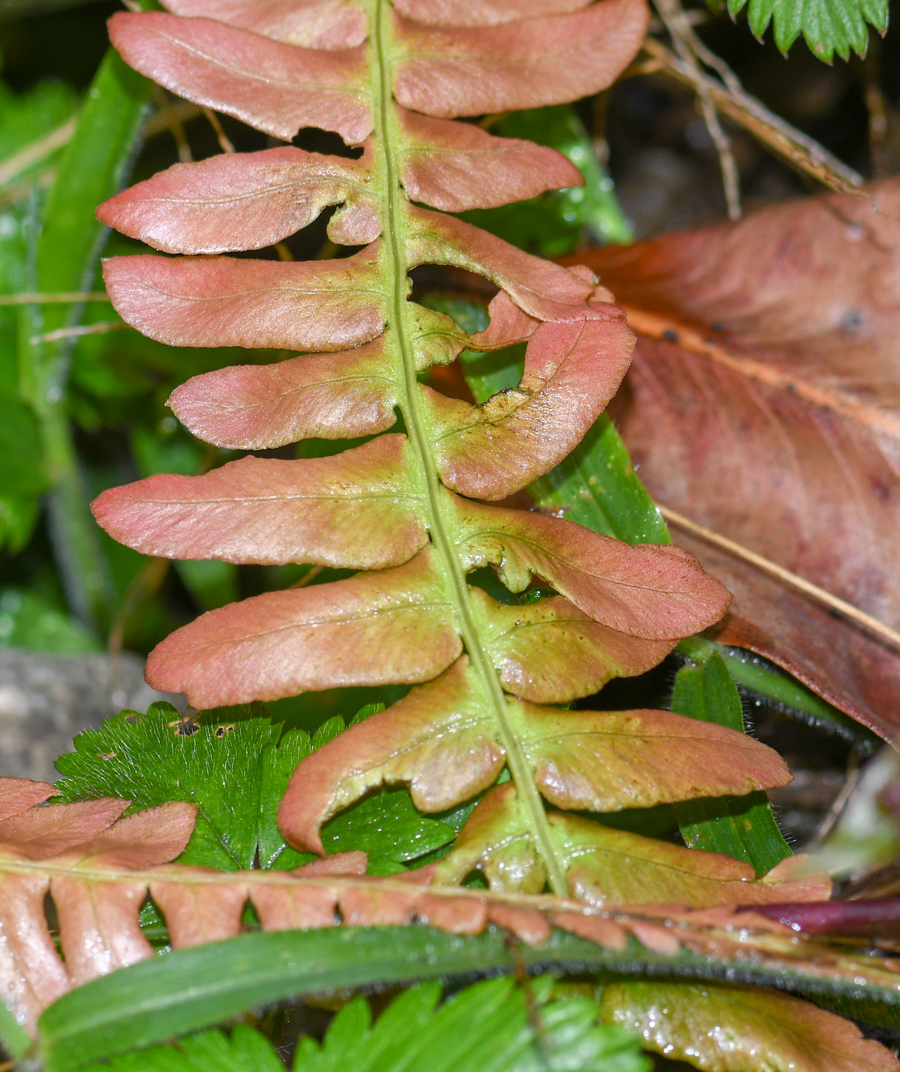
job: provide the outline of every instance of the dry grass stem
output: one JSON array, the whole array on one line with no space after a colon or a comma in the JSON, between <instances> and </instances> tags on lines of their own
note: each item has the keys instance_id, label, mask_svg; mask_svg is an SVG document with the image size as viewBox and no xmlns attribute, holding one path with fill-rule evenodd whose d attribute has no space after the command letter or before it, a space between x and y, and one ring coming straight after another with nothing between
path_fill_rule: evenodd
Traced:
<instances>
[{"instance_id":1,"label":"dry grass stem","mask_svg":"<svg viewBox=\"0 0 900 1072\"><path fill-rule=\"evenodd\" d=\"M225 133L218 115L214 111L207 107L203 107L203 113L213 128L222 151L227 154L234 154L236 151L232 143Z\"/></svg>"},{"instance_id":2,"label":"dry grass stem","mask_svg":"<svg viewBox=\"0 0 900 1072\"><path fill-rule=\"evenodd\" d=\"M701 84L716 110L743 128L801 173L812 177L834 191L862 195L858 189L864 181L862 176L839 160L818 143L771 112L757 100L742 90L737 92L708 75L692 69L661 42L649 37L644 41L644 50L653 66L646 64L632 69L632 73L661 72L698 92Z\"/></svg>"},{"instance_id":3,"label":"dry grass stem","mask_svg":"<svg viewBox=\"0 0 900 1072\"><path fill-rule=\"evenodd\" d=\"M178 157L181 163L188 163L193 161L193 156L180 115L174 109L166 92L158 86L153 86L153 98L159 110L158 115L165 129L171 133L176 145Z\"/></svg>"},{"instance_id":4,"label":"dry grass stem","mask_svg":"<svg viewBox=\"0 0 900 1072\"><path fill-rule=\"evenodd\" d=\"M29 345L35 345L40 343L53 342L68 338L107 333L118 330L123 330L129 326L121 321L102 321L89 325L68 327L33 336L29 340Z\"/></svg>"},{"instance_id":5,"label":"dry grass stem","mask_svg":"<svg viewBox=\"0 0 900 1072\"><path fill-rule=\"evenodd\" d=\"M69 142L74 134L78 116L72 116L71 118L39 139L25 146L0 164L0 186L5 185L24 171L50 156Z\"/></svg>"},{"instance_id":6,"label":"dry grass stem","mask_svg":"<svg viewBox=\"0 0 900 1072\"><path fill-rule=\"evenodd\" d=\"M874 618L858 608L751 550L697 523L657 502L658 508L666 521L750 564L848 618L861 624L900 649L900 633Z\"/></svg>"},{"instance_id":7,"label":"dry grass stem","mask_svg":"<svg viewBox=\"0 0 900 1072\"><path fill-rule=\"evenodd\" d=\"M685 16L679 0L655 0L657 9L668 31L680 61L695 74L695 88L701 113L719 158L729 219L736 221L742 217L740 199L739 172L732 150L731 141L721 125L700 65L701 57L706 63L711 58L713 67L725 78L722 69L727 72L729 82L738 83L729 69L702 45Z\"/></svg>"}]
</instances>

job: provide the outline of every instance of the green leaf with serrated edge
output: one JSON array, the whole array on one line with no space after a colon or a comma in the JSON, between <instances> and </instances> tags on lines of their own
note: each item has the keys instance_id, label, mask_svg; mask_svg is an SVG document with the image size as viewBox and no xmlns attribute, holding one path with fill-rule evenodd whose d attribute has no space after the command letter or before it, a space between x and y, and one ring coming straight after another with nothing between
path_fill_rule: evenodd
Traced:
<instances>
[{"instance_id":1,"label":"green leaf with serrated edge","mask_svg":"<svg viewBox=\"0 0 900 1072\"><path fill-rule=\"evenodd\" d=\"M372 1027L368 1004L359 997L339 1011L320 1046L309 1037L300 1040L293 1072L401 1072L420 1063L433 1072L550 1072L577 1069L581 1072L646 1072L650 1063L639 1054L635 1039L625 1030L610 1033L609 1027L597 1025L597 1003L587 997L556 998L552 977L544 976L531 982L528 995L510 979L495 979L477 983L453 995L437 1008L441 988L435 983L418 984L394 1000Z\"/></svg>"},{"instance_id":2,"label":"green leaf with serrated edge","mask_svg":"<svg viewBox=\"0 0 900 1072\"><path fill-rule=\"evenodd\" d=\"M199 723L183 721L177 710L167 703L156 703L143 715L127 712L106 721L100 729L87 731L76 738L76 751L60 757L56 767L64 777L57 788L64 802L108 796L130 800L135 810L175 800L198 804L197 825L181 861L228 871L252 868L256 854L260 788L259 756L266 745L277 741L281 730L264 718L219 723L215 718ZM239 779L228 774L241 768L245 772Z\"/></svg>"},{"instance_id":3,"label":"green leaf with serrated edge","mask_svg":"<svg viewBox=\"0 0 900 1072\"><path fill-rule=\"evenodd\" d=\"M291 774L301 760L345 729L343 718L332 718L311 738L301 729L282 734L281 727L259 714L265 709L256 704L241 710L215 709L186 722L168 703L157 703L144 716L129 711L107 720L99 730L86 731L76 739L76 751L60 757L56 767L64 777L57 787L63 802L111 796L129 799L134 810L176 800L198 804L196 828L180 861L230 871L255 867L293 869L313 858L286 846L276 822L277 807ZM370 855L370 872L386 875L402 869L403 863L448 845L456 832L452 826L417 814L405 790L391 790L368 798L335 819L322 833L326 852L364 850Z\"/></svg>"},{"instance_id":4,"label":"green leaf with serrated edge","mask_svg":"<svg viewBox=\"0 0 900 1072\"><path fill-rule=\"evenodd\" d=\"M836 54L846 60L852 50L863 56L868 42L868 23L883 34L887 28L889 5L888 0L750 0L748 14L749 25L756 37L762 37L771 21L774 25L775 44L783 53L787 52L801 32L812 53L830 64ZM734 17L745 8L748 0L728 0L728 10Z\"/></svg>"},{"instance_id":5,"label":"green leaf with serrated edge","mask_svg":"<svg viewBox=\"0 0 900 1072\"><path fill-rule=\"evenodd\" d=\"M581 996L556 996L553 979L547 975L531 982L528 995L510 977L479 982L452 995L440 1006L441 988L438 982L419 983L395 998L373 1024L369 1003L360 996L347 1003L333 1019L321 1044L306 1036L300 1037L293 1065L293 1072L404 1072L418 1061L426 1061L430 1072L558 1072L648 1072L649 1062L631 1033L614 1025L599 1024L597 1002ZM228 1035L221 1031L209 1031L189 1036L175 1045L155 1047L112 1059L109 1064L87 1066L87 1072L205 1072L212 1067L218 1072L271 1072L284 1069L271 1043L259 1032L240 1024Z\"/></svg>"},{"instance_id":6,"label":"green leaf with serrated edge","mask_svg":"<svg viewBox=\"0 0 900 1072\"><path fill-rule=\"evenodd\" d=\"M228 1034L218 1030L204 1032L189 1036L177 1044L150 1048L115 1058L110 1063L90 1064L84 1072L214 1072L284 1072L285 1066L277 1055L271 1042L261 1033L246 1025L239 1024Z\"/></svg>"},{"instance_id":7,"label":"green leaf with serrated edge","mask_svg":"<svg viewBox=\"0 0 900 1072\"><path fill-rule=\"evenodd\" d=\"M780 833L765 791L758 790L741 797L700 798L676 803L674 809L685 842L689 847L724 853L751 864L759 874L766 872L791 855L791 850ZM672 710L695 719L712 722L739 731L743 731L743 713L739 695L726 666L714 652L705 662L683 667L676 676L671 705Z\"/></svg>"},{"instance_id":8,"label":"green leaf with serrated edge","mask_svg":"<svg viewBox=\"0 0 900 1072\"><path fill-rule=\"evenodd\" d=\"M706 1072L739 1072L759 1066L762 1054L766 1072L896 1072L899 1063L890 1051L877 1042L863 1038L857 1026L799 999L768 990L739 987L689 985L677 982L626 982L605 986L601 1001L605 1021L639 1031L647 1048L675 1059L685 1060Z\"/></svg>"},{"instance_id":9,"label":"green leaf with serrated edge","mask_svg":"<svg viewBox=\"0 0 900 1072\"><path fill-rule=\"evenodd\" d=\"M45 1072L72 1072L86 1064L210 1026L246 1009L298 995L348 988L513 971L516 962L531 970L546 969L596 972L607 978L618 973L659 975L702 980L728 979L741 983L780 987L810 998L824 995L880 1002L886 1008L900 1008L900 984L887 981L887 973L852 962L839 975L830 962L819 968L815 958L792 957L772 963L748 956L715 958L685 951L671 956L650 952L633 942L620 952L605 950L590 942L555 930L544 946L518 946L514 957L503 932L489 931L477 936L451 935L425 927L373 927L244 934L234 939L170 953L121 970L77 988L48 1007L38 1023Z\"/></svg>"}]
</instances>

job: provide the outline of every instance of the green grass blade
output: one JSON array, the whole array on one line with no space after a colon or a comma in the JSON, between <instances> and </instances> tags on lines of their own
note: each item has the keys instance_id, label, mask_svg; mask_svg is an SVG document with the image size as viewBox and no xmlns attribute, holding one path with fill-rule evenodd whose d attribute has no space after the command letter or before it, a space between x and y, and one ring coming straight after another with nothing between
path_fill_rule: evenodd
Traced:
<instances>
[{"instance_id":1,"label":"green grass blade","mask_svg":"<svg viewBox=\"0 0 900 1072\"><path fill-rule=\"evenodd\" d=\"M686 844L692 848L723 853L749 863L760 873L766 872L792 853L777 827L767 795L761 790L740 797L699 798L674 804L674 811ZM671 704L672 710L696 719L712 722L743 733L743 716L740 698L727 668L714 649L705 661L683 667L677 674Z\"/></svg>"},{"instance_id":2,"label":"green grass blade","mask_svg":"<svg viewBox=\"0 0 900 1072\"><path fill-rule=\"evenodd\" d=\"M474 936L451 935L421 926L406 927L332 928L317 931L255 932L226 941L166 954L113 973L73 990L48 1008L39 1021L39 1040L44 1072L74 1072L85 1065L214 1025L247 1009L299 995L431 979L465 979L523 968L595 973L606 979L638 973L643 975L730 981L776 987L805 996L864 1000L878 1006L884 1020L898 1023L900 983L874 977L878 970L851 965L840 974L832 957L820 971L812 958L773 966L746 956L738 960L719 960L682 951L673 957L650 952L632 941L623 952L612 952L557 930L544 946L511 948L506 935L498 931Z\"/></svg>"},{"instance_id":3,"label":"green grass blade","mask_svg":"<svg viewBox=\"0 0 900 1072\"><path fill-rule=\"evenodd\" d=\"M41 293L80 292L90 288L106 229L94 217L97 204L118 192L132 159L153 83L129 68L112 48L102 62L90 88L73 137L59 163L56 180L47 201L36 251L34 289ZM23 307L20 336L20 383L41 424L45 462L54 486L50 502L51 533L71 608L85 623L101 629L111 614L106 564L90 512L69 425L66 402L69 366L74 338L44 339L47 334L78 325L84 309L76 303Z\"/></svg>"},{"instance_id":4,"label":"green grass blade","mask_svg":"<svg viewBox=\"0 0 900 1072\"><path fill-rule=\"evenodd\" d=\"M561 464L534 482L527 490L540 508L556 512L562 510L566 519L630 543L671 543L665 522L637 476L623 442L609 418L604 413L575 449Z\"/></svg>"},{"instance_id":5,"label":"green grass blade","mask_svg":"<svg viewBox=\"0 0 900 1072\"><path fill-rule=\"evenodd\" d=\"M754 699L763 699L769 704L798 719L851 742L864 756L873 753L882 743L876 735L760 656L740 649L715 644L700 637L690 637L678 644L678 652L690 658L702 660L712 651L718 652L736 685Z\"/></svg>"}]
</instances>

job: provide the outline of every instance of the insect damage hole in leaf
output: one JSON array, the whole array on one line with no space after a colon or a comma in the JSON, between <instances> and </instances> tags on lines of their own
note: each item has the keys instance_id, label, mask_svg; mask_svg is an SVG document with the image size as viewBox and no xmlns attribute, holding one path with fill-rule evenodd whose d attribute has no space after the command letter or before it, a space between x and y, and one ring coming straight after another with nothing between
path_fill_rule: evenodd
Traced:
<instances>
[{"instance_id":1,"label":"insect damage hole in leaf","mask_svg":"<svg viewBox=\"0 0 900 1072\"><path fill-rule=\"evenodd\" d=\"M558 807L577 808L597 793L574 789L528 722L541 717L515 698L562 704L617 674L641 672L680 639L718 618L727 594L679 551L663 546L628 547L560 520L480 504L471 497L501 500L565 457L601 412L625 371L632 342L619 312L589 274L544 263L463 222L410 203L403 189L431 206L476 207L486 202L472 164L483 156L499 183L490 196L499 202L579 178L571 165L544 149L475 132L453 118L488 110L568 100L609 84L640 43L647 11L639 0L604 0L581 11L521 18L512 10L479 32L451 28L425 6L400 14L381 2L368 8L368 42L320 50L284 44L281 29L249 36L240 23L188 20L169 14L115 16L112 38L128 61L174 90L283 138L312 122L365 149L358 161L310 157L295 149L232 155L171 170L115 198L100 210L105 222L182 258L132 257L107 261L106 278L115 305L127 321L169 344L271 346L324 352L261 369L236 369L197 377L173 396L175 411L194 431L228 447L254 444L291 442L335 413L334 434L348 434L347 417L323 381L346 383L362 420L352 431L382 432L388 407L399 407L405 429L327 458L293 462L246 458L201 477L159 476L103 494L94 506L98 519L116 538L153 555L264 563L305 562L367 571L340 581L260 596L210 612L163 642L150 657L147 674L157 686L185 691L198 709L350 684L412 683L420 689L303 761L280 808L281 828L297 847L321 851L320 824L374 786L408 781L417 806L433 811L451 808L489 788L505 765L513 778L523 835L556 893L568 890L562 853L554 842L542 793ZM478 407L451 404L418 382L419 371L466 348L491 351L518 341L528 343L519 390ZM408 272L424 263L451 264L485 276L500 288L487 329L474 335L408 299ZM284 263L228 258L220 253L282 239L330 202L343 205L328 225L332 241L365 248L337 261ZM562 595L519 622L467 580L468 572L492 564L513 592L540 576ZM726 733L720 745L734 757L732 786L775 784L784 774L760 746L740 761ZM588 673L571 662L544 685L532 681L527 666L560 658L567 638L580 628ZM566 712L584 754L603 756L604 731L591 714ZM701 761L655 796L724 791L704 784ZM425 727L420 708L446 721L436 749L408 746ZM308 217L282 212L284 181L310 199ZM603 798L619 808L632 802L627 771ZM636 735L639 753L659 748L633 718L615 732ZM365 754L375 733L398 743L393 756ZM227 222L233 197L248 208L237 231ZM237 72L231 83L215 79L213 56ZM299 100L286 85L311 79L317 87ZM607 776L601 759L587 781L598 787ZM257 68L289 80L261 83ZM464 770L474 746L485 762ZM538 182L534 164L546 160L551 167ZM204 191L215 172L216 197Z\"/></svg>"}]
</instances>

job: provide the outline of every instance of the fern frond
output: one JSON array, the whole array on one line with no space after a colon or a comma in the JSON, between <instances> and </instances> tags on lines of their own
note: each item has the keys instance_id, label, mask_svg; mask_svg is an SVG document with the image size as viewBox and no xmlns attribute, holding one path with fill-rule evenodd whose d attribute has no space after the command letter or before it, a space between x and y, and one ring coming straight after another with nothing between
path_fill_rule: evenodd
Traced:
<instances>
[{"instance_id":1,"label":"fern frond","mask_svg":"<svg viewBox=\"0 0 900 1072\"><path fill-rule=\"evenodd\" d=\"M0 778L0 933L0 986L17 1020L33 1031L41 1011L72 988L141 961L159 962L140 926L140 910L148 893L164 918L170 944L175 949L217 943L240 933L249 903L263 930L279 932L296 929L422 924L453 934L477 935L496 924L536 951L548 945L555 927L585 939L590 948L622 953L632 938L656 954L673 957L682 948L718 958L734 957L743 948L774 964L797 948L792 931L759 915L732 919L730 913L708 914L598 911L576 900L431 886L434 865L393 878L366 877L364 853L349 852L317 860L293 872L273 870L221 871L171 862L183 852L194 829L196 807L173 802L125 816L129 801L111 798L70 804L36 805L54 791L52 785ZM870 983L900 988L890 970L865 969ZM60 957L46 912L47 897L51 898L58 921ZM241 980L212 972L209 985L229 988ZM861 968L848 959L835 968L839 976ZM277 996L287 996L288 977L280 973ZM252 1001L267 1001L266 989L258 989ZM240 984L229 1000L246 1000ZM262 960L266 973L272 971L271 952ZM746 927L729 936L733 922ZM222 1007L213 1023L230 1014ZM128 1031L126 1016L116 1031ZM433 975L443 970L435 960Z\"/></svg>"},{"instance_id":2,"label":"fern frond","mask_svg":"<svg viewBox=\"0 0 900 1072\"><path fill-rule=\"evenodd\" d=\"M96 516L116 538L150 555L268 564L306 562L360 571L346 579L251 598L210 612L169 637L149 656L148 679L161 689L185 692L199 709L349 685L406 684L421 687L371 724L352 728L298 767L279 810L280 829L295 847L321 853L320 822L379 784L409 783L417 807L432 811L456 806L489 788L506 766L515 800L503 822L521 824L509 835L539 862L523 883L563 895L579 884L544 800L564 809L631 807L636 799L664 800L758 789L783 782L787 773L775 754L726 730L714 738L722 763L713 777L702 749L682 747L670 781L651 792L638 772L644 756L655 770L670 750L666 735L642 729L652 716L640 714L612 724L599 715L544 707L582 697L616 674L636 674L722 614L730 597L687 556L669 545L632 547L556 518L486 504L517 492L565 457L603 411L628 366L633 340L621 312L589 271L546 263L439 209L492 205L582 178L570 162L550 150L484 134L457 117L575 99L608 86L640 47L648 17L644 0L493 5L476 16L463 3L364 3L368 35L329 8L325 46L295 43L312 26L286 2L279 18L243 2L177 3L169 13L115 15L111 38L129 63L175 92L285 140L313 124L364 150L359 158L304 153L289 147L172 168L102 206L103 221L174 256L119 257L106 263L105 276L113 303L128 323L170 345L270 347L319 352L264 369L238 368L198 377L175 392L172 406L190 428L215 442L244 448L288 443L303 435L387 434L328 458L296 461L246 458L200 477L158 476L101 495ZM418 379L430 366L451 362L464 348L491 351L527 340L524 374L517 387L476 406L443 397ZM473 335L409 298L409 272L424 264L451 265L482 275L499 288L487 329ZM291 263L221 255L281 240L334 204L327 232L334 243L365 247L343 259ZM539 577L564 598L542 601L515 618L469 578L486 565L515 593ZM692 905L717 899L707 873L734 866L686 854L682 867L697 872ZM643 897L632 868L624 866L610 887L626 902ZM501 849L489 840L470 858L493 877ZM685 742L710 733L665 715L666 732ZM579 841L594 839L599 854L612 833L579 819ZM367 742L388 726L392 751L372 755ZM776 897L777 876L753 885L754 896ZM579 755L555 748L551 739L562 727ZM610 756L627 737L628 763L610 765ZM441 873L461 880L460 858Z\"/></svg>"}]
</instances>

